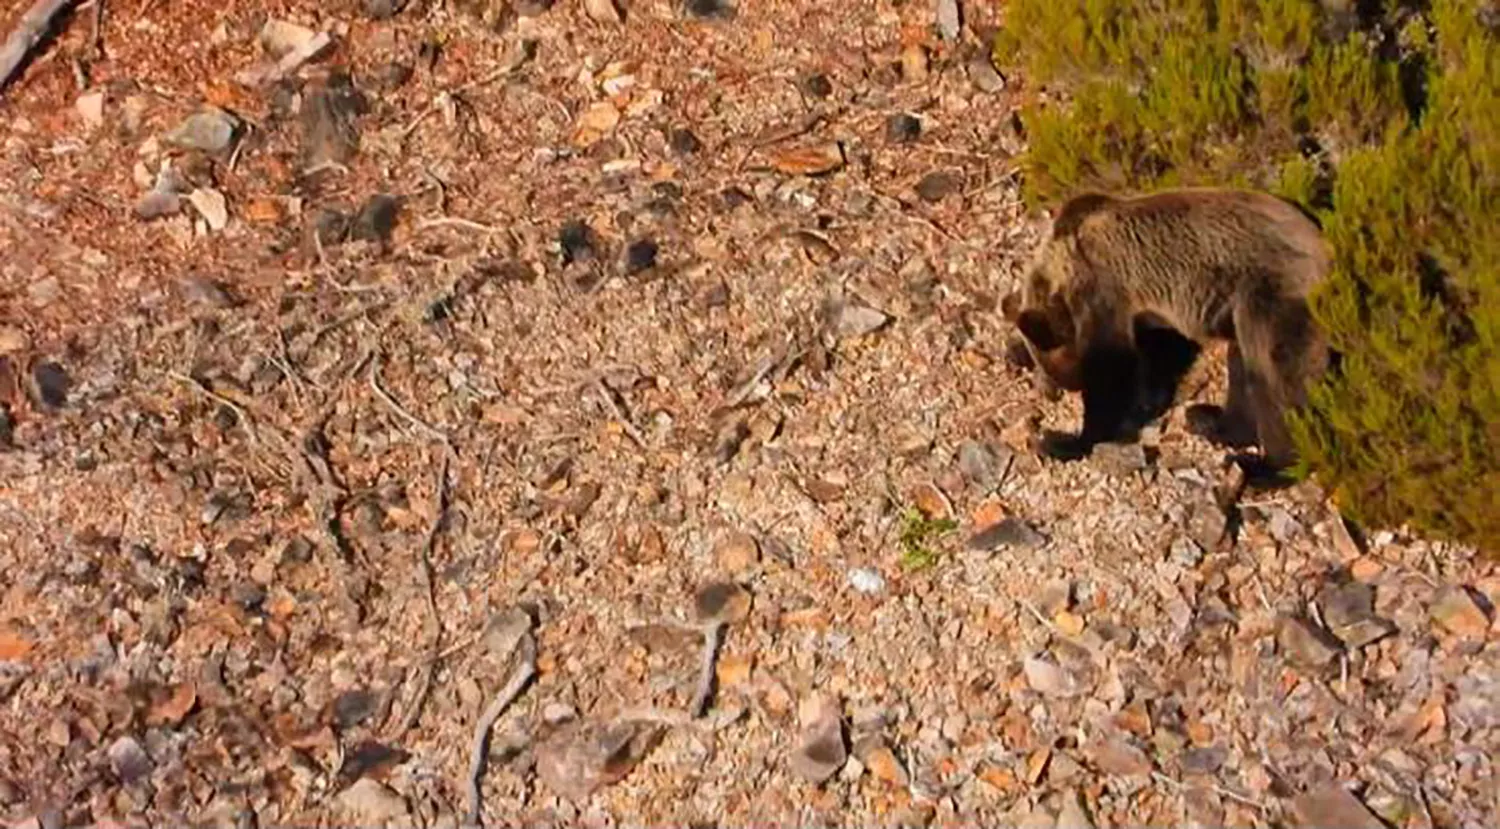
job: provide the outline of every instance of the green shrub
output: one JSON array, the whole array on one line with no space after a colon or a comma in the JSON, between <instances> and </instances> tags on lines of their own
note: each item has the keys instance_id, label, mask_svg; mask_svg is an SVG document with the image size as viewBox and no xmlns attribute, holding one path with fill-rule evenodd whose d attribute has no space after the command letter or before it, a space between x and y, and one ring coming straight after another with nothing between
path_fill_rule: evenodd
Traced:
<instances>
[{"instance_id":1,"label":"green shrub","mask_svg":"<svg viewBox=\"0 0 1500 829\"><path fill-rule=\"evenodd\" d=\"M1018 70L1031 102L1022 112L1031 147L1023 162L1028 203L1050 206L1086 189L1144 191L1170 185L1237 185L1263 188L1303 205L1318 215L1335 253L1335 272L1314 299L1315 312L1342 356L1341 369L1318 385L1293 424L1304 468L1330 488L1343 509L1371 524L1409 524L1500 553L1500 241L1500 36L1477 0L1360 4L1362 18L1335 18L1314 0L1011 0L994 52L997 63Z\"/></svg>"}]
</instances>

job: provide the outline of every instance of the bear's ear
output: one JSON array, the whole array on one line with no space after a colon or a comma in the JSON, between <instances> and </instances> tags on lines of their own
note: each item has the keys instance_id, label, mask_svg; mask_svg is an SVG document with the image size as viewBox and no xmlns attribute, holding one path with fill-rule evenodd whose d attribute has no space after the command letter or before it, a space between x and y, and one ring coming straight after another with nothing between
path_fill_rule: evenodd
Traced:
<instances>
[{"instance_id":1,"label":"bear's ear","mask_svg":"<svg viewBox=\"0 0 1500 829\"><path fill-rule=\"evenodd\" d=\"M1045 309L1027 309L1020 312L1016 319L1016 323L1022 334L1037 348L1043 351L1050 351L1071 344L1074 337L1073 324L1071 313L1060 295L1054 294L1050 299Z\"/></svg>"}]
</instances>

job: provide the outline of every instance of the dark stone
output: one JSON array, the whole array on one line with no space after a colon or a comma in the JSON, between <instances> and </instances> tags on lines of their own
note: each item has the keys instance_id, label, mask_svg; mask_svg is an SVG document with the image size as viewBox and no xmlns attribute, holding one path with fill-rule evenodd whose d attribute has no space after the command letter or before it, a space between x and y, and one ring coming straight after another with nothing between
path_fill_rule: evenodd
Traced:
<instances>
[{"instance_id":1,"label":"dark stone","mask_svg":"<svg viewBox=\"0 0 1500 829\"><path fill-rule=\"evenodd\" d=\"M725 610L733 599L744 591L736 585L728 582L716 582L705 587L699 591L695 597L695 610L699 619L709 619L718 618Z\"/></svg>"},{"instance_id":2,"label":"dark stone","mask_svg":"<svg viewBox=\"0 0 1500 829\"><path fill-rule=\"evenodd\" d=\"M347 785L367 776L377 776L406 761L411 756L408 752L373 741L364 741L347 754L336 776Z\"/></svg>"},{"instance_id":3,"label":"dark stone","mask_svg":"<svg viewBox=\"0 0 1500 829\"><path fill-rule=\"evenodd\" d=\"M347 162L358 151L360 136L357 119L369 111L369 102L347 73L335 72L310 92L304 102L302 112L303 147L308 167Z\"/></svg>"},{"instance_id":4,"label":"dark stone","mask_svg":"<svg viewBox=\"0 0 1500 829\"><path fill-rule=\"evenodd\" d=\"M958 459L959 467L965 478L982 491L991 492L999 486L1005 473L1011 462L1011 451L1003 447L996 448L974 441L965 441L959 446Z\"/></svg>"},{"instance_id":5,"label":"dark stone","mask_svg":"<svg viewBox=\"0 0 1500 829\"><path fill-rule=\"evenodd\" d=\"M726 209L732 210L746 204L753 202L753 197L741 188L732 186L722 191L721 198Z\"/></svg>"},{"instance_id":6,"label":"dark stone","mask_svg":"<svg viewBox=\"0 0 1500 829\"><path fill-rule=\"evenodd\" d=\"M333 706L334 721L340 730L348 730L372 716L378 707L378 699L375 694L365 689L356 689L344 693L335 699Z\"/></svg>"},{"instance_id":7,"label":"dark stone","mask_svg":"<svg viewBox=\"0 0 1500 829\"><path fill-rule=\"evenodd\" d=\"M301 88L301 84L293 79L283 78L273 83L268 93L270 112L273 119L278 120L287 119L296 114Z\"/></svg>"},{"instance_id":8,"label":"dark stone","mask_svg":"<svg viewBox=\"0 0 1500 829\"><path fill-rule=\"evenodd\" d=\"M627 248L626 253L625 269L628 274L634 274L653 267L656 263L658 251L658 244L652 239L641 239L631 243Z\"/></svg>"},{"instance_id":9,"label":"dark stone","mask_svg":"<svg viewBox=\"0 0 1500 829\"><path fill-rule=\"evenodd\" d=\"M596 241L594 233L587 223L581 220L570 220L563 225L559 232L559 243L561 247L563 264L566 265L593 258L596 248Z\"/></svg>"},{"instance_id":10,"label":"dark stone","mask_svg":"<svg viewBox=\"0 0 1500 829\"><path fill-rule=\"evenodd\" d=\"M690 130L686 128L677 128L672 130L669 136L669 144L672 150L680 155L690 155L699 151L703 147L700 139Z\"/></svg>"},{"instance_id":11,"label":"dark stone","mask_svg":"<svg viewBox=\"0 0 1500 829\"><path fill-rule=\"evenodd\" d=\"M1004 546L1035 547L1045 543L1046 539L1026 522L1014 517L1009 517L971 536L968 542L969 549L990 551Z\"/></svg>"},{"instance_id":12,"label":"dark stone","mask_svg":"<svg viewBox=\"0 0 1500 829\"><path fill-rule=\"evenodd\" d=\"M418 48L417 58L420 65L430 72L434 70L437 63L442 57L443 49L441 43L434 39L429 38L421 43Z\"/></svg>"},{"instance_id":13,"label":"dark stone","mask_svg":"<svg viewBox=\"0 0 1500 829\"><path fill-rule=\"evenodd\" d=\"M722 280L714 283L704 290L700 296L704 308L714 308L727 306L729 299L729 288Z\"/></svg>"},{"instance_id":14,"label":"dark stone","mask_svg":"<svg viewBox=\"0 0 1500 829\"><path fill-rule=\"evenodd\" d=\"M908 113L898 113L889 117L886 122L886 134L887 140L893 143L910 143L916 141L921 135L921 120Z\"/></svg>"},{"instance_id":15,"label":"dark stone","mask_svg":"<svg viewBox=\"0 0 1500 829\"><path fill-rule=\"evenodd\" d=\"M324 208L318 211L313 218L313 231L319 243L325 246L331 246L342 244L348 237L350 230L350 217L336 210Z\"/></svg>"},{"instance_id":16,"label":"dark stone","mask_svg":"<svg viewBox=\"0 0 1500 829\"><path fill-rule=\"evenodd\" d=\"M674 200L682 199L683 193L682 187L675 182L669 181L656 182L652 187L652 191L658 198Z\"/></svg>"},{"instance_id":17,"label":"dark stone","mask_svg":"<svg viewBox=\"0 0 1500 829\"><path fill-rule=\"evenodd\" d=\"M410 80L414 73L413 67L403 62L397 61L391 61L376 72L376 81L380 88L386 91L393 91L403 86Z\"/></svg>"},{"instance_id":18,"label":"dark stone","mask_svg":"<svg viewBox=\"0 0 1500 829\"><path fill-rule=\"evenodd\" d=\"M389 242L400 213L400 198L386 194L377 194L368 199L353 220L350 230L350 237L356 240L379 242L383 244Z\"/></svg>"},{"instance_id":19,"label":"dark stone","mask_svg":"<svg viewBox=\"0 0 1500 829\"><path fill-rule=\"evenodd\" d=\"M401 0L364 0L363 7L366 16L373 20L387 20L395 16L401 9L403 5Z\"/></svg>"},{"instance_id":20,"label":"dark stone","mask_svg":"<svg viewBox=\"0 0 1500 829\"><path fill-rule=\"evenodd\" d=\"M917 185L916 192L924 200L930 202L936 202L960 190L963 185L963 177L955 172L943 170L930 173L923 177Z\"/></svg>"},{"instance_id":21,"label":"dark stone","mask_svg":"<svg viewBox=\"0 0 1500 829\"><path fill-rule=\"evenodd\" d=\"M46 408L59 409L66 405L71 381L65 370L56 362L47 361L36 364L32 372L38 399Z\"/></svg>"},{"instance_id":22,"label":"dark stone","mask_svg":"<svg viewBox=\"0 0 1500 829\"><path fill-rule=\"evenodd\" d=\"M736 10L734 4L728 0L684 0L683 8L686 13L692 16L705 19L732 19L735 15Z\"/></svg>"},{"instance_id":23,"label":"dark stone","mask_svg":"<svg viewBox=\"0 0 1500 829\"><path fill-rule=\"evenodd\" d=\"M235 602L248 612L254 612L260 609L266 599L267 591L263 586L253 583L239 583L232 588L232 595Z\"/></svg>"},{"instance_id":24,"label":"dark stone","mask_svg":"<svg viewBox=\"0 0 1500 829\"><path fill-rule=\"evenodd\" d=\"M515 9L518 16L523 17L533 17L538 16L548 11L554 5L554 0L519 0L515 5Z\"/></svg>"},{"instance_id":25,"label":"dark stone","mask_svg":"<svg viewBox=\"0 0 1500 829\"><path fill-rule=\"evenodd\" d=\"M804 77L801 86L803 91L809 96L820 99L829 97L833 92L833 87L827 76L819 72Z\"/></svg>"},{"instance_id":26,"label":"dark stone","mask_svg":"<svg viewBox=\"0 0 1500 829\"><path fill-rule=\"evenodd\" d=\"M1181 767L1184 774L1200 774L1207 775L1216 773L1223 765L1227 759L1228 753L1224 747L1216 745L1205 747L1196 747L1184 751L1180 758Z\"/></svg>"},{"instance_id":27,"label":"dark stone","mask_svg":"<svg viewBox=\"0 0 1500 829\"><path fill-rule=\"evenodd\" d=\"M290 563L297 564L305 563L311 560L314 546L306 537L299 535L290 539L283 548L281 555L281 563L286 564Z\"/></svg>"}]
</instances>

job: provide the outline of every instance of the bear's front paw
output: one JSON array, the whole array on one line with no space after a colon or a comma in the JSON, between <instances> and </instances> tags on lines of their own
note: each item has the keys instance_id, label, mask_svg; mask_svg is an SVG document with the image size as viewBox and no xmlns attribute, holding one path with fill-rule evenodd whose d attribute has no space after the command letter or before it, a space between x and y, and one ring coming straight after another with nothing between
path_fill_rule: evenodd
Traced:
<instances>
[{"instance_id":1,"label":"bear's front paw","mask_svg":"<svg viewBox=\"0 0 1500 829\"><path fill-rule=\"evenodd\" d=\"M1061 461L1073 461L1088 457L1093 445L1078 435L1063 433L1049 430L1043 433L1036 443L1037 452L1042 456Z\"/></svg>"}]
</instances>

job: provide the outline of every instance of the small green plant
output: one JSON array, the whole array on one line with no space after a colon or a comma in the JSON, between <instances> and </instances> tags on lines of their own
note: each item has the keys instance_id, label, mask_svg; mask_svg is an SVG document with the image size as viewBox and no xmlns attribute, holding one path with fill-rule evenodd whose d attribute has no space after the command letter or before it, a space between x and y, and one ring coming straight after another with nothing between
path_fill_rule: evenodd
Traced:
<instances>
[{"instance_id":1,"label":"small green plant","mask_svg":"<svg viewBox=\"0 0 1500 829\"><path fill-rule=\"evenodd\" d=\"M900 561L902 568L909 570L922 570L933 566L937 560L937 553L929 547L929 543L957 529L957 522L951 519L934 519L928 517L915 507L907 507L902 516L902 526L899 538L902 554Z\"/></svg>"},{"instance_id":2,"label":"small green plant","mask_svg":"<svg viewBox=\"0 0 1500 829\"><path fill-rule=\"evenodd\" d=\"M1311 0L1010 0L993 52L997 63L1016 69L1030 100L1021 113L1031 146L1023 163L1026 199L1031 205L1053 206L1085 189L1141 192L1172 185L1251 186L1301 204L1319 218L1335 255L1333 273L1314 299L1314 311L1342 358L1339 370L1314 387L1309 405L1294 417L1293 430L1305 466L1352 517L1371 523L1412 525L1500 554L1500 35L1477 0L1335 4Z\"/></svg>"}]
</instances>

